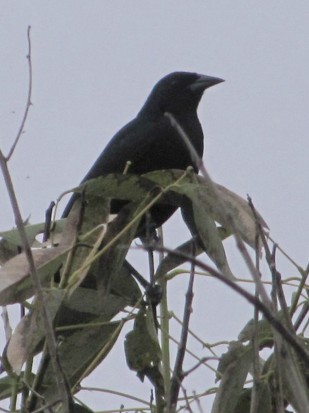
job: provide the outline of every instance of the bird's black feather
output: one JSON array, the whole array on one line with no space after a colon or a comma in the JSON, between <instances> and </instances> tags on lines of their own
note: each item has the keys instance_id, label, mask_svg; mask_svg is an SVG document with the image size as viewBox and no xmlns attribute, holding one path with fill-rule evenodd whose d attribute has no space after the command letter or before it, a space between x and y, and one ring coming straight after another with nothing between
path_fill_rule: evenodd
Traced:
<instances>
[{"instance_id":1,"label":"bird's black feather","mask_svg":"<svg viewBox=\"0 0 309 413\"><path fill-rule=\"evenodd\" d=\"M170 112L176 119L185 131L199 156L203 156L203 132L197 116L197 107L205 89L223 81L222 79L186 72L175 72L166 76L156 84L136 118L123 127L111 140L100 155L82 182L110 173L122 173L125 169L128 161L130 161L129 173L141 174L156 170L167 169L185 169L192 165L197 173L197 168L193 163L188 149L176 130L171 125L169 120L164 114ZM152 220L155 227L162 225L175 211L175 207L163 206L157 206L152 209L151 214ZM63 217L67 216L76 198L76 194L73 194L63 213ZM111 211L115 214L119 210L121 203L113 202Z\"/></svg>"}]
</instances>

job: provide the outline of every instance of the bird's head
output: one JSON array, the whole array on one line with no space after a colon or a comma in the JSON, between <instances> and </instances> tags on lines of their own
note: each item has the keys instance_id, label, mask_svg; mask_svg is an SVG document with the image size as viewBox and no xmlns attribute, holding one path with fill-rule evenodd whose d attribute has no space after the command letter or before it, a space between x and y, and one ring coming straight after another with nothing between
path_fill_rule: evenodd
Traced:
<instances>
[{"instance_id":1,"label":"bird's head","mask_svg":"<svg viewBox=\"0 0 309 413\"><path fill-rule=\"evenodd\" d=\"M208 88L224 81L224 80L220 78L187 72L174 72L162 78L154 87L151 92L140 113L147 114L153 112L153 114L160 112L161 113L169 112L175 114L191 111L196 111L200 100L205 90Z\"/></svg>"}]
</instances>

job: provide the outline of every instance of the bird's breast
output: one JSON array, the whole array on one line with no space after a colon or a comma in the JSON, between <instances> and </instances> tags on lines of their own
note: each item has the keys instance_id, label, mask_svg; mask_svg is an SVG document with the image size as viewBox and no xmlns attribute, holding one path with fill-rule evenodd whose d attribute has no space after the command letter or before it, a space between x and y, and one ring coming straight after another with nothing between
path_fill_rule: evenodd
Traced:
<instances>
[{"instance_id":1,"label":"bird's breast","mask_svg":"<svg viewBox=\"0 0 309 413\"><path fill-rule=\"evenodd\" d=\"M168 118L166 116L164 122L158 122L157 127L153 128L155 134L151 139L152 144L146 150L143 150L143 156L137 156L135 163L132 164L131 172L140 174L154 170L167 169L185 169L190 166L195 167L192 158L190 150L179 133L176 128L172 126ZM197 118L188 118L182 117L180 122L176 119L184 130L197 153L201 158L203 154L203 134L201 126ZM137 152L140 149L136 148Z\"/></svg>"}]
</instances>

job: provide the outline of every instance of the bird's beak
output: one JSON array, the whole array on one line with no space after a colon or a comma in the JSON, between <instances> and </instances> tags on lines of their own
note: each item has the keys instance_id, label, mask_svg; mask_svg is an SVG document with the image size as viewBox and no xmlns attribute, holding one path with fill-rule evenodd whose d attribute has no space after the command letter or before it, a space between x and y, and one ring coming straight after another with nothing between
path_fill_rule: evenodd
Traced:
<instances>
[{"instance_id":1,"label":"bird's beak","mask_svg":"<svg viewBox=\"0 0 309 413\"><path fill-rule=\"evenodd\" d=\"M189 89L192 91L201 91L220 83L225 81L224 80L220 78L204 75L199 75L199 76L196 81L189 86Z\"/></svg>"}]
</instances>

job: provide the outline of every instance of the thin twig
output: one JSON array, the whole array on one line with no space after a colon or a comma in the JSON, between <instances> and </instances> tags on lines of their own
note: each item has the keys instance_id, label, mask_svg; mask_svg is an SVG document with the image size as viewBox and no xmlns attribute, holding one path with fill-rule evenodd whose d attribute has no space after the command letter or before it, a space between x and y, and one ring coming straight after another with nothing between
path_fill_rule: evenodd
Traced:
<instances>
[{"instance_id":1,"label":"thin twig","mask_svg":"<svg viewBox=\"0 0 309 413\"><path fill-rule=\"evenodd\" d=\"M183 371L183 376L185 377L189 375L201 366L201 365L206 363L211 360L219 362L220 360L220 358L218 357L204 357L200 359L198 363L197 363L192 367L188 370L184 372Z\"/></svg>"},{"instance_id":2,"label":"thin twig","mask_svg":"<svg viewBox=\"0 0 309 413\"><path fill-rule=\"evenodd\" d=\"M188 254L182 253L182 252L165 247L160 247L156 245L154 249L158 251L163 251L184 258L189 262L194 264L204 270L208 272L213 276L228 286L248 301L248 302L257 307L257 308L264 316L269 322L272 326L295 350L304 360L305 362L309 364L309 355L307 351L300 345L296 336L288 330L285 327L273 314L271 310L261 301L253 295L238 285L210 266L196 258Z\"/></svg>"},{"instance_id":3,"label":"thin twig","mask_svg":"<svg viewBox=\"0 0 309 413\"><path fill-rule=\"evenodd\" d=\"M265 252L265 257L272 275L272 295L273 301L272 303L274 312L278 312L277 303L277 299L278 297L285 318L286 324L293 332L293 328L287 304L284 295L282 287L281 278L281 274L277 270L276 266L275 255L277 247L275 243L273 246L273 251L271 252L266 239L260 220L258 216L254 205L251 198L248 196L248 202L251 209L255 218L258 233L263 245Z\"/></svg>"},{"instance_id":4,"label":"thin twig","mask_svg":"<svg viewBox=\"0 0 309 413\"><path fill-rule=\"evenodd\" d=\"M306 287L306 282L309 275L309 263L305 271L302 271L302 276L301 281L295 294L294 295L290 309L291 317L293 316L297 308L300 297L303 291Z\"/></svg>"},{"instance_id":5,"label":"thin twig","mask_svg":"<svg viewBox=\"0 0 309 413\"><path fill-rule=\"evenodd\" d=\"M181 388L183 393L186 406L186 411L190 412L188 413L193 413L192 409L191 408L190 403L188 398L186 389L181 385Z\"/></svg>"},{"instance_id":6,"label":"thin twig","mask_svg":"<svg viewBox=\"0 0 309 413\"><path fill-rule=\"evenodd\" d=\"M48 411L51 412L51 407L55 406L59 401L60 400L58 400L48 403L41 407L37 409L32 411L31 413L39 413L44 411Z\"/></svg>"},{"instance_id":7,"label":"thin twig","mask_svg":"<svg viewBox=\"0 0 309 413\"><path fill-rule=\"evenodd\" d=\"M217 357L216 353L212 350L211 346L206 343L200 338L189 328L188 333L204 347L206 348L212 353L214 357ZM172 316L174 320L181 325L182 325L182 321L177 317L175 313L172 313L171 318ZM197 274L197 272L194 273Z\"/></svg>"},{"instance_id":8,"label":"thin twig","mask_svg":"<svg viewBox=\"0 0 309 413\"><path fill-rule=\"evenodd\" d=\"M288 261L296 267L301 274L303 273L303 268L298 265L295 260L292 259L284 250L270 235L268 235L268 239L275 245L276 245L277 249L283 254Z\"/></svg>"},{"instance_id":9,"label":"thin twig","mask_svg":"<svg viewBox=\"0 0 309 413\"><path fill-rule=\"evenodd\" d=\"M278 299L282 310L283 312L287 327L292 331L294 331L294 328L291 321L291 317L284 293L282 286L281 277L281 275L277 269L276 266L275 253L276 255L276 245L274 245L272 255L272 264L273 262L272 268L273 276L275 280Z\"/></svg>"},{"instance_id":10,"label":"thin twig","mask_svg":"<svg viewBox=\"0 0 309 413\"><path fill-rule=\"evenodd\" d=\"M305 406L308 406L308 399L305 393L297 390L306 385L301 373L298 367L297 360L294 354L283 339L287 341L286 338L271 325L273 330L274 340L274 359L276 360L275 367L274 382L276 386L275 398L276 410L278 413L282 413L285 411L284 404L284 399L283 368L288 369L288 376L287 380L292 384L296 391L293 390L294 395L302 407L303 411ZM255 209L251 199L249 199L249 204L255 217L259 233L262 240L266 256L266 260L272 275L273 291L272 290L274 312L278 314L277 303L277 298L281 306L284 317L284 322L282 325L292 336L296 337L283 291L281 281L281 274L277 271L275 258L276 248L276 244L274 244L272 253L270 250L268 245ZM297 351L297 349L292 344L292 348Z\"/></svg>"},{"instance_id":11,"label":"thin twig","mask_svg":"<svg viewBox=\"0 0 309 413\"><path fill-rule=\"evenodd\" d=\"M203 411L199 397L198 398L195 391L191 392L193 393L193 401L195 401L197 405L198 411L201 413L203 413Z\"/></svg>"},{"instance_id":12,"label":"thin twig","mask_svg":"<svg viewBox=\"0 0 309 413\"><path fill-rule=\"evenodd\" d=\"M302 292L306 285L306 281L308 277L309 273L309 263L305 271L294 261L293 261L283 249L279 247L279 246L268 234L268 238L272 241L273 245L273 253L271 253L263 230L260 221L253 203L250 197L248 197L248 201L255 218L259 233L265 250L266 260L268 264L271 271L273 278L273 283L276 279L276 284L273 288L277 291L279 288L278 295L282 307L284 311L286 319L292 329L291 319L296 310L298 303L300 297ZM275 263L275 253L277 249L296 267L302 276L301 281L295 294L293 298L291 307L289 312L290 314L288 317L288 310L283 293L282 288L281 274L277 271ZM298 328L294 327L295 331Z\"/></svg>"},{"instance_id":13,"label":"thin twig","mask_svg":"<svg viewBox=\"0 0 309 413\"><path fill-rule=\"evenodd\" d=\"M37 298L37 304L41 311L46 335L46 340L56 380L60 398L63 403L65 411L69 411L70 400L70 396L64 374L59 363L57 352L57 344L49 314L45 303L45 299L39 277L36 268L30 245L26 233L24 223L22 218L8 167L8 162L13 154L22 133L28 114L31 103L32 79L31 49L30 32L30 25L27 32L28 40L28 56L27 56L29 64L29 83L27 104L23 118L16 138L7 157L6 158L0 149L0 165L11 204L14 215L16 225L18 229L24 251L29 265L29 269L35 289Z\"/></svg>"},{"instance_id":14,"label":"thin twig","mask_svg":"<svg viewBox=\"0 0 309 413\"><path fill-rule=\"evenodd\" d=\"M130 394L114 390L102 388L91 387L85 386L87 387L81 386L80 387L80 391L99 392L112 394L120 397L139 402L146 405L147 406L149 406L149 402L148 401L134 396Z\"/></svg>"},{"instance_id":15,"label":"thin twig","mask_svg":"<svg viewBox=\"0 0 309 413\"><path fill-rule=\"evenodd\" d=\"M182 127L172 114L166 111L165 116L170 120L171 124L179 134L188 148L193 163L201 173L206 182L208 187L217 201L217 207L224 220L230 227L236 240L237 246L253 278L259 293L265 305L271 308L271 303L261 281L260 276L253 263L244 243L239 234L239 232L232 215L227 210L222 202L215 185L205 167L202 160L193 146L188 136Z\"/></svg>"},{"instance_id":16,"label":"thin twig","mask_svg":"<svg viewBox=\"0 0 309 413\"><path fill-rule=\"evenodd\" d=\"M213 373L217 374L221 375L220 374L217 369L208 364L204 361L202 361L201 365L207 368L213 372ZM186 351L186 353L199 362L201 359L200 357L187 348ZM176 340L173 336L169 335L169 339L178 346L180 345L180 342ZM224 343L227 344L229 343Z\"/></svg>"},{"instance_id":17,"label":"thin twig","mask_svg":"<svg viewBox=\"0 0 309 413\"><path fill-rule=\"evenodd\" d=\"M8 168L6 159L0 149L0 165L11 203L15 219L15 222L18 229L24 251L29 265L29 269L35 289L37 298L37 305L41 310L46 336L47 344L57 384L60 397L65 406L69 407L69 397L67 391L67 386L64 375L58 360L57 349L57 344L49 314L45 303L45 299L39 277L36 268L30 245L27 236L17 200L10 174Z\"/></svg>"},{"instance_id":18,"label":"thin twig","mask_svg":"<svg viewBox=\"0 0 309 413\"><path fill-rule=\"evenodd\" d=\"M32 91L32 71L31 50L31 40L30 36L31 26L28 26L27 32L28 46L28 52L27 56L28 64L28 71L29 75L28 86L28 93L26 103L26 105L23 117L21 124L14 142L6 158L6 161L9 161L12 156L18 142L24 130L24 128L28 115L29 110L31 105L32 105L31 99Z\"/></svg>"},{"instance_id":19,"label":"thin twig","mask_svg":"<svg viewBox=\"0 0 309 413\"><path fill-rule=\"evenodd\" d=\"M159 283L162 289L162 298L160 302L160 325L161 329L160 333L162 356L162 372L164 381L165 393L165 397L168 401L170 397L170 390L171 382L170 371L171 367L170 356L169 326L170 316L168 306L168 300L167 295L168 283L164 276L160 278ZM159 239L158 244L162 246L164 245L163 232L162 226L158 229ZM164 253L159 251L159 264L160 266L164 259Z\"/></svg>"},{"instance_id":20,"label":"thin twig","mask_svg":"<svg viewBox=\"0 0 309 413\"><path fill-rule=\"evenodd\" d=\"M307 302L305 302L294 324L295 331L297 331L301 324L305 318L309 311L309 306Z\"/></svg>"},{"instance_id":21,"label":"thin twig","mask_svg":"<svg viewBox=\"0 0 309 413\"><path fill-rule=\"evenodd\" d=\"M250 409L250 413L257 413L258 409L258 397L260 385L261 377L259 353L259 331L258 327L259 317L259 313L258 309L254 306L254 325L252 341L253 353L254 354L253 359L253 383L251 397ZM256 227L255 248L255 265L258 272L260 273L259 245L259 233ZM256 287L255 292L255 296L258 300L258 290ZM257 228L257 222L256 225Z\"/></svg>"},{"instance_id":22,"label":"thin twig","mask_svg":"<svg viewBox=\"0 0 309 413\"><path fill-rule=\"evenodd\" d=\"M172 377L171 381L170 398L168 401L169 410L170 412L175 411L179 395L180 388L184 377L183 370L183 363L186 350L188 335L190 317L192 312L193 292L194 277L195 263L191 261L191 272L189 280L185 303L180 343L177 353Z\"/></svg>"},{"instance_id":23,"label":"thin twig","mask_svg":"<svg viewBox=\"0 0 309 413\"><path fill-rule=\"evenodd\" d=\"M43 240L41 241L46 242L50 237L50 233L52 221L52 215L55 204L55 203L56 202L52 201L47 209L45 213L45 223L44 225Z\"/></svg>"}]
</instances>

